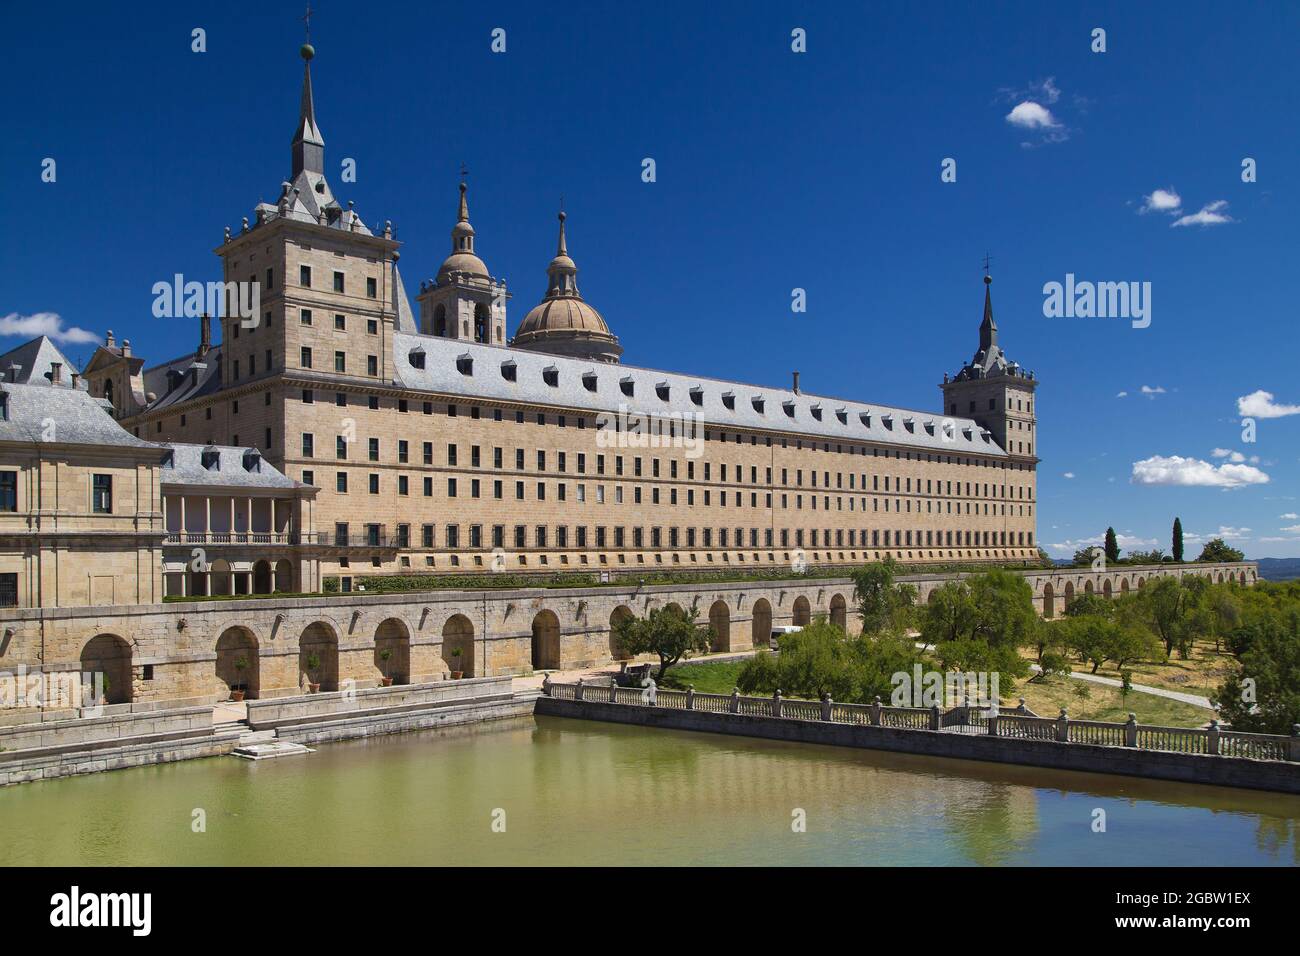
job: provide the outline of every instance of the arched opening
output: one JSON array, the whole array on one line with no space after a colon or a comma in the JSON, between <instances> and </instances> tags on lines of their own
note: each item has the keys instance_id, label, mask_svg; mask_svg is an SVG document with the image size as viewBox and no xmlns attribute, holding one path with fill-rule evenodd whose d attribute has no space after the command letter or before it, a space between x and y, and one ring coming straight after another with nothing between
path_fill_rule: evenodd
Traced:
<instances>
[{"instance_id":1,"label":"arched opening","mask_svg":"<svg viewBox=\"0 0 1300 956\"><path fill-rule=\"evenodd\" d=\"M1074 586L1072 582L1067 582L1064 591L1064 602L1066 607L1068 608L1069 603L1073 600L1075 592Z\"/></svg>"},{"instance_id":2,"label":"arched opening","mask_svg":"<svg viewBox=\"0 0 1300 956\"><path fill-rule=\"evenodd\" d=\"M1112 599L1113 593L1113 589L1112 582L1108 579L1106 579L1103 584L1103 596L1108 600Z\"/></svg>"},{"instance_id":3,"label":"arched opening","mask_svg":"<svg viewBox=\"0 0 1300 956\"><path fill-rule=\"evenodd\" d=\"M114 634L100 634L88 641L81 652L80 661L82 674L102 675L102 686L105 703L110 704L130 703L133 699L133 681L132 648L126 640Z\"/></svg>"},{"instance_id":4,"label":"arched opening","mask_svg":"<svg viewBox=\"0 0 1300 956\"><path fill-rule=\"evenodd\" d=\"M253 594L271 594L272 576L272 569L269 561L263 559L255 563L253 574Z\"/></svg>"},{"instance_id":5,"label":"arched opening","mask_svg":"<svg viewBox=\"0 0 1300 956\"><path fill-rule=\"evenodd\" d=\"M337 636L329 623L315 622L304 630L299 640L299 657L300 685L309 690L311 685L316 685L320 691L338 691L339 669Z\"/></svg>"},{"instance_id":6,"label":"arched opening","mask_svg":"<svg viewBox=\"0 0 1300 956\"><path fill-rule=\"evenodd\" d=\"M227 694L241 692L247 699L256 699L259 693L260 671L257 639L251 631L241 626L234 626L223 631L217 641L215 671L217 678L226 685Z\"/></svg>"},{"instance_id":7,"label":"arched opening","mask_svg":"<svg viewBox=\"0 0 1300 956\"><path fill-rule=\"evenodd\" d=\"M1085 594L1090 595L1094 593L1093 581L1087 581L1084 586Z\"/></svg>"},{"instance_id":8,"label":"arched opening","mask_svg":"<svg viewBox=\"0 0 1300 956\"><path fill-rule=\"evenodd\" d=\"M474 642L474 630L472 622L465 615L456 614L445 623L442 632L442 656L454 677L458 672L464 677L475 677Z\"/></svg>"},{"instance_id":9,"label":"arched opening","mask_svg":"<svg viewBox=\"0 0 1300 956\"><path fill-rule=\"evenodd\" d=\"M665 606L665 610L671 610L680 615L685 616L685 612L681 605L675 602L670 602Z\"/></svg>"},{"instance_id":10,"label":"arched opening","mask_svg":"<svg viewBox=\"0 0 1300 956\"><path fill-rule=\"evenodd\" d=\"M830 623L839 628L847 633L847 607L846 600L842 594L836 594L832 596L830 607Z\"/></svg>"},{"instance_id":11,"label":"arched opening","mask_svg":"<svg viewBox=\"0 0 1300 956\"><path fill-rule=\"evenodd\" d=\"M274 571L274 591L279 592L289 592L294 590L293 581L293 565L288 559L282 559L276 563Z\"/></svg>"},{"instance_id":12,"label":"arched opening","mask_svg":"<svg viewBox=\"0 0 1300 956\"><path fill-rule=\"evenodd\" d=\"M480 343L488 343L490 340L489 335L490 315L488 306L483 303L478 303L475 309L474 328L474 341Z\"/></svg>"},{"instance_id":13,"label":"arched opening","mask_svg":"<svg viewBox=\"0 0 1300 956\"><path fill-rule=\"evenodd\" d=\"M1130 589L1129 583L1127 578L1122 578L1120 582L1120 590L1122 595L1128 594Z\"/></svg>"},{"instance_id":14,"label":"arched opening","mask_svg":"<svg viewBox=\"0 0 1300 956\"><path fill-rule=\"evenodd\" d=\"M447 332L446 319L446 309L445 304L438 304L434 309L433 327L432 331L435 336L446 336Z\"/></svg>"},{"instance_id":15,"label":"arched opening","mask_svg":"<svg viewBox=\"0 0 1300 956\"><path fill-rule=\"evenodd\" d=\"M232 586L233 578L229 562L223 559L218 559L209 565L209 577L210 595L227 595L232 594Z\"/></svg>"},{"instance_id":16,"label":"arched opening","mask_svg":"<svg viewBox=\"0 0 1300 956\"><path fill-rule=\"evenodd\" d=\"M709 612L709 624L712 631L711 638L711 651L716 652L730 651L730 617L728 605L723 600L717 600L711 606Z\"/></svg>"},{"instance_id":17,"label":"arched opening","mask_svg":"<svg viewBox=\"0 0 1300 956\"><path fill-rule=\"evenodd\" d=\"M1247 580L1245 572L1241 571L1239 574L1239 578L1238 583L1243 587L1247 585Z\"/></svg>"},{"instance_id":18,"label":"arched opening","mask_svg":"<svg viewBox=\"0 0 1300 956\"><path fill-rule=\"evenodd\" d=\"M811 623L811 618L810 603L806 597L800 596L794 601L793 608L793 624L796 626L805 626Z\"/></svg>"},{"instance_id":19,"label":"arched opening","mask_svg":"<svg viewBox=\"0 0 1300 956\"><path fill-rule=\"evenodd\" d=\"M532 624L531 657L533 670L558 670L561 666L561 643L560 624L555 612L548 610L543 610L534 617Z\"/></svg>"},{"instance_id":20,"label":"arched opening","mask_svg":"<svg viewBox=\"0 0 1300 956\"><path fill-rule=\"evenodd\" d=\"M625 660L631 657L624 649L617 634L617 627L621 621L630 620L634 617L633 612L625 606L620 605L614 609L610 616L609 652L612 660Z\"/></svg>"},{"instance_id":21,"label":"arched opening","mask_svg":"<svg viewBox=\"0 0 1300 956\"><path fill-rule=\"evenodd\" d=\"M1048 582L1043 589L1043 616L1046 620L1054 618L1055 611L1054 592L1053 586Z\"/></svg>"},{"instance_id":22,"label":"arched opening","mask_svg":"<svg viewBox=\"0 0 1300 956\"><path fill-rule=\"evenodd\" d=\"M186 576L188 584L187 593L191 596L208 596L209 575L206 571L196 570L191 562L186 565Z\"/></svg>"},{"instance_id":23,"label":"arched opening","mask_svg":"<svg viewBox=\"0 0 1300 956\"><path fill-rule=\"evenodd\" d=\"M1219 572L1218 577L1218 583L1222 584L1225 583L1225 576L1223 572Z\"/></svg>"},{"instance_id":24,"label":"arched opening","mask_svg":"<svg viewBox=\"0 0 1300 956\"><path fill-rule=\"evenodd\" d=\"M1145 578L1140 576L1137 580L1137 587L1139 591L1144 588L1145 582Z\"/></svg>"},{"instance_id":25,"label":"arched opening","mask_svg":"<svg viewBox=\"0 0 1300 956\"><path fill-rule=\"evenodd\" d=\"M375 636L374 663L380 674L382 682L400 685L410 683L410 639L409 630L404 622L397 618L390 618L383 621L377 628Z\"/></svg>"},{"instance_id":26,"label":"arched opening","mask_svg":"<svg viewBox=\"0 0 1300 956\"><path fill-rule=\"evenodd\" d=\"M752 644L755 649L767 648L771 646L772 622L772 611L770 603L766 599L760 598L754 602L752 616Z\"/></svg>"}]
</instances>

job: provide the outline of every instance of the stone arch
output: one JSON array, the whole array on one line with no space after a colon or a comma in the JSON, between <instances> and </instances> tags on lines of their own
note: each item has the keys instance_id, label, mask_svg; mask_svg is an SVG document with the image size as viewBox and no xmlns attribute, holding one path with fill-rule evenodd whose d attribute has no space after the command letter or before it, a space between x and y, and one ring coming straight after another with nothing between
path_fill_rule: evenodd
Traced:
<instances>
[{"instance_id":1,"label":"stone arch","mask_svg":"<svg viewBox=\"0 0 1300 956\"><path fill-rule=\"evenodd\" d=\"M609 650L611 659L616 660L626 659L631 656L626 654L619 640L616 630L617 625L623 621L633 619L635 616L631 610L624 605L618 605L610 615Z\"/></svg>"},{"instance_id":2,"label":"stone arch","mask_svg":"<svg viewBox=\"0 0 1300 956\"><path fill-rule=\"evenodd\" d=\"M126 640L115 634L102 633L89 640L83 648L80 657L81 670L83 674L102 674L105 682L104 691L105 702L109 704L130 704L133 699L133 674L132 647Z\"/></svg>"},{"instance_id":3,"label":"stone arch","mask_svg":"<svg viewBox=\"0 0 1300 956\"><path fill-rule=\"evenodd\" d=\"M811 610L809 601L807 597L801 595L794 600L792 613L793 617L792 622L794 626L805 626L811 623Z\"/></svg>"},{"instance_id":4,"label":"stone arch","mask_svg":"<svg viewBox=\"0 0 1300 956\"><path fill-rule=\"evenodd\" d=\"M711 651L718 652L730 651L730 614L728 605L723 600L719 599L712 604L709 610L709 624L712 630L711 641Z\"/></svg>"},{"instance_id":5,"label":"stone arch","mask_svg":"<svg viewBox=\"0 0 1300 956\"><path fill-rule=\"evenodd\" d=\"M830 604L830 623L838 627L847 633L847 605L846 600L843 595L838 593L833 595Z\"/></svg>"},{"instance_id":6,"label":"stone arch","mask_svg":"<svg viewBox=\"0 0 1300 956\"><path fill-rule=\"evenodd\" d=\"M1103 583L1103 596L1108 600L1112 599L1113 595L1113 587L1112 582L1108 577Z\"/></svg>"},{"instance_id":7,"label":"stone arch","mask_svg":"<svg viewBox=\"0 0 1300 956\"><path fill-rule=\"evenodd\" d=\"M209 594L214 595L229 595L233 593L233 576L230 563L226 559L219 558L209 564Z\"/></svg>"},{"instance_id":8,"label":"stone arch","mask_svg":"<svg viewBox=\"0 0 1300 956\"><path fill-rule=\"evenodd\" d=\"M752 642L754 649L771 647L772 621L772 610L769 601L764 598L760 598L754 602L752 610Z\"/></svg>"},{"instance_id":9,"label":"stone arch","mask_svg":"<svg viewBox=\"0 0 1300 956\"><path fill-rule=\"evenodd\" d=\"M1051 583L1044 584L1042 601L1043 603L1043 617L1046 619L1052 619L1055 615L1055 598L1054 589Z\"/></svg>"},{"instance_id":10,"label":"stone arch","mask_svg":"<svg viewBox=\"0 0 1300 956\"><path fill-rule=\"evenodd\" d=\"M1090 580L1085 582L1084 589L1085 594L1090 595L1094 593L1094 589L1093 582Z\"/></svg>"},{"instance_id":11,"label":"stone arch","mask_svg":"<svg viewBox=\"0 0 1300 956\"><path fill-rule=\"evenodd\" d=\"M1075 590L1073 582L1068 582L1067 580L1064 591L1064 603L1067 608L1070 602L1074 598Z\"/></svg>"},{"instance_id":12,"label":"stone arch","mask_svg":"<svg viewBox=\"0 0 1300 956\"><path fill-rule=\"evenodd\" d=\"M436 336L446 336L447 332L446 323L446 314L447 312L445 304L439 303L435 308L434 312L432 334Z\"/></svg>"},{"instance_id":13,"label":"stone arch","mask_svg":"<svg viewBox=\"0 0 1300 956\"><path fill-rule=\"evenodd\" d=\"M1125 595L1129 593L1130 589L1128 578L1121 578L1120 583L1120 587L1121 595Z\"/></svg>"},{"instance_id":14,"label":"stone arch","mask_svg":"<svg viewBox=\"0 0 1300 956\"><path fill-rule=\"evenodd\" d=\"M442 631L442 657L454 674L458 669L464 677L475 677L474 628L469 618L462 614L454 614L444 625ZM452 654L457 648L461 652L459 656Z\"/></svg>"},{"instance_id":15,"label":"stone arch","mask_svg":"<svg viewBox=\"0 0 1300 956\"><path fill-rule=\"evenodd\" d=\"M680 604L676 602L670 602L665 605L665 610L671 609L675 609L676 612L685 616L686 613Z\"/></svg>"},{"instance_id":16,"label":"stone arch","mask_svg":"<svg viewBox=\"0 0 1300 956\"><path fill-rule=\"evenodd\" d=\"M393 685L410 684L410 632L405 622L396 617L386 619L380 623L375 633L374 664L382 678L391 678Z\"/></svg>"},{"instance_id":17,"label":"stone arch","mask_svg":"<svg viewBox=\"0 0 1300 956\"><path fill-rule=\"evenodd\" d=\"M1145 577L1139 576L1137 580L1137 589L1140 590L1144 588L1145 582Z\"/></svg>"},{"instance_id":18,"label":"stone arch","mask_svg":"<svg viewBox=\"0 0 1300 956\"><path fill-rule=\"evenodd\" d=\"M1247 583L1247 578L1244 570L1239 572L1239 578L1238 583L1244 587Z\"/></svg>"},{"instance_id":19,"label":"stone arch","mask_svg":"<svg viewBox=\"0 0 1300 956\"><path fill-rule=\"evenodd\" d=\"M553 611L544 609L535 616L532 623L531 654L531 662L534 670L558 670L561 666L561 636L559 619Z\"/></svg>"},{"instance_id":20,"label":"stone arch","mask_svg":"<svg viewBox=\"0 0 1300 956\"><path fill-rule=\"evenodd\" d=\"M1221 570L1218 574L1218 583L1222 584L1225 583L1225 574Z\"/></svg>"},{"instance_id":21,"label":"stone arch","mask_svg":"<svg viewBox=\"0 0 1300 956\"><path fill-rule=\"evenodd\" d=\"M318 684L321 691L338 691L339 672L338 639L334 628L328 623L318 621L308 625L299 638L299 668L301 685Z\"/></svg>"},{"instance_id":22,"label":"stone arch","mask_svg":"<svg viewBox=\"0 0 1300 956\"><path fill-rule=\"evenodd\" d=\"M479 303L475 306L474 325L474 341L480 343L490 343L490 331L491 319L489 307L486 303Z\"/></svg>"},{"instance_id":23,"label":"stone arch","mask_svg":"<svg viewBox=\"0 0 1300 956\"><path fill-rule=\"evenodd\" d=\"M288 592L294 590L293 579L293 564L287 559L281 559L276 563L273 573L273 587L275 592Z\"/></svg>"},{"instance_id":24,"label":"stone arch","mask_svg":"<svg viewBox=\"0 0 1300 956\"><path fill-rule=\"evenodd\" d=\"M252 577L252 594L267 594L272 593L272 578L273 574L271 563L264 558L255 562Z\"/></svg>"},{"instance_id":25,"label":"stone arch","mask_svg":"<svg viewBox=\"0 0 1300 956\"><path fill-rule=\"evenodd\" d=\"M216 644L215 672L217 679L226 685L227 692L243 690L247 699L256 699L259 693L260 683L259 643L252 631L246 627L237 625L228 628L221 633ZM244 667L239 666L242 660Z\"/></svg>"}]
</instances>

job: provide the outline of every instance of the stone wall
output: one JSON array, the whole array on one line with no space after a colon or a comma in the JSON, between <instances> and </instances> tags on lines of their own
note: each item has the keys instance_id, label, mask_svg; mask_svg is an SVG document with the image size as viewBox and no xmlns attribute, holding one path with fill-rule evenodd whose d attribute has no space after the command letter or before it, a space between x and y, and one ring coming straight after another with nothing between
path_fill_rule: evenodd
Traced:
<instances>
[{"instance_id":1,"label":"stone wall","mask_svg":"<svg viewBox=\"0 0 1300 956\"><path fill-rule=\"evenodd\" d=\"M359 688L375 686L387 675L398 685L428 683L450 677L454 665L468 677L529 674L535 670L585 667L607 663L617 655L612 643L611 620L675 603L717 628L716 651L743 651L766 645L772 627L806 623L819 614L846 625L853 608L853 586L848 578L639 586L631 582L586 589L529 589L469 592L457 591L234 601L204 601L109 607L22 609L0 612L0 671L12 672L22 665L33 671L103 671L121 675L110 682L109 701L133 711L208 703L227 698L232 684L246 684L250 699L300 695L314 682L327 692L350 680ZM1059 616L1066 593L1121 593L1157 576L1200 574L1250 585L1257 581L1257 566L1244 562L1231 564L1073 569L1026 572L1041 610L1049 587ZM915 575L904 578L917 586L921 602L953 575ZM321 659L315 675L307 672L311 655ZM384 647L394 651L386 660L380 656Z\"/></svg>"}]
</instances>

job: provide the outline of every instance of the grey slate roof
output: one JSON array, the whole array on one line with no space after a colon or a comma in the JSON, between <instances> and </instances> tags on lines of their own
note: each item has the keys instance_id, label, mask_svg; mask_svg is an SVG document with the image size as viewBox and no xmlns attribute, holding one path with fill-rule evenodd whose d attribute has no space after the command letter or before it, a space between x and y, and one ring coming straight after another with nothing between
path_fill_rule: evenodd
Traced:
<instances>
[{"instance_id":1,"label":"grey slate roof","mask_svg":"<svg viewBox=\"0 0 1300 956\"><path fill-rule=\"evenodd\" d=\"M394 334L394 370L398 385L485 400L501 400L611 413L622 410L642 416L698 416L712 428L743 428L792 433L820 441L867 442L915 448L942 454L977 454L1006 457L994 439L970 419L845 400L792 391L494 346L473 344L430 335ZM410 355L423 348L425 368L411 366ZM514 381L501 374L504 363L514 364ZM946 438L944 422L955 424Z\"/></svg>"},{"instance_id":2,"label":"grey slate roof","mask_svg":"<svg viewBox=\"0 0 1300 956\"><path fill-rule=\"evenodd\" d=\"M267 462L256 448L180 443L170 443L157 446L165 453L160 481L164 484L178 484L249 488L290 489L309 487L286 476ZM204 467L204 452L214 454L210 467Z\"/></svg>"},{"instance_id":3,"label":"grey slate roof","mask_svg":"<svg viewBox=\"0 0 1300 956\"><path fill-rule=\"evenodd\" d=\"M16 381L20 383L48 381L52 362L62 363L65 380L77 369L47 336L41 335L7 352L0 356L0 378L8 379L11 365L19 365Z\"/></svg>"},{"instance_id":4,"label":"grey slate roof","mask_svg":"<svg viewBox=\"0 0 1300 956\"><path fill-rule=\"evenodd\" d=\"M0 421L0 441L65 443L134 448L158 447L125 431L109 413L105 401L93 397L81 386L74 389L68 383L58 387L43 379L28 384L0 383L0 392L7 394L8 420ZM52 428L45 427L47 420L52 423Z\"/></svg>"},{"instance_id":5,"label":"grey slate roof","mask_svg":"<svg viewBox=\"0 0 1300 956\"><path fill-rule=\"evenodd\" d=\"M220 387L221 347L216 345L200 360L193 352L145 370L142 374L145 392L156 394L156 400L148 405L149 410L162 409L186 400L197 398L216 392ZM169 375L172 371L182 374L178 383L169 393ZM205 368L199 369L196 382L192 370L196 364L203 364Z\"/></svg>"}]
</instances>

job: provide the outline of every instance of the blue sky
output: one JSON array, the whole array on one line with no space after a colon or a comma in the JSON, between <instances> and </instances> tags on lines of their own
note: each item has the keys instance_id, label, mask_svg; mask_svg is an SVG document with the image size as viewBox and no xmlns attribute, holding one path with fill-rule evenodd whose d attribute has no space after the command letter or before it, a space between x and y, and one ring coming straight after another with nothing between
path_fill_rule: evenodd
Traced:
<instances>
[{"instance_id":1,"label":"blue sky","mask_svg":"<svg viewBox=\"0 0 1300 956\"><path fill-rule=\"evenodd\" d=\"M1221 533L1251 556L1300 556L1300 413L1297 375L1296 239L1300 6L1292 4L857 4L412 4L316 2L312 28L316 104L333 189L370 223L394 220L408 288L434 273L448 249L460 162L470 165L470 207L480 254L511 286L510 330L543 293L561 193L583 293L619 334L628 363L780 385L799 368L805 391L938 410L938 383L974 351L982 303L981 257L992 254L994 305L1005 349L1039 376L1040 540L1062 555L1112 525L1136 546L1167 546L1171 521L1180 514L1190 542ZM287 176L301 74L299 4L231 3L9 6L3 11L0 160L0 349L18 344L39 324L126 336L152 363L193 348L192 322L151 317L152 283L172 277L218 278L214 246ZM1043 285L1078 280L1151 282L1151 326L1138 329L1126 318L1045 318ZM1256 441L1243 442L1239 398L1257 417ZM344 157L357 160L358 182L339 181ZM506 30L506 53L490 52L492 29ZM191 52L192 28L206 30L207 52ZM943 159L956 159L957 182L940 182ZM807 312L791 312L792 289L806 289ZM41 182L43 158L57 160L57 181ZM1106 53L1091 52L1093 28L1106 29ZM1257 182L1242 183L1243 158L1257 161ZM807 53L791 51L793 29L806 30ZM643 158L655 159L657 182L642 182ZM91 347L65 341L74 359Z\"/></svg>"}]
</instances>

